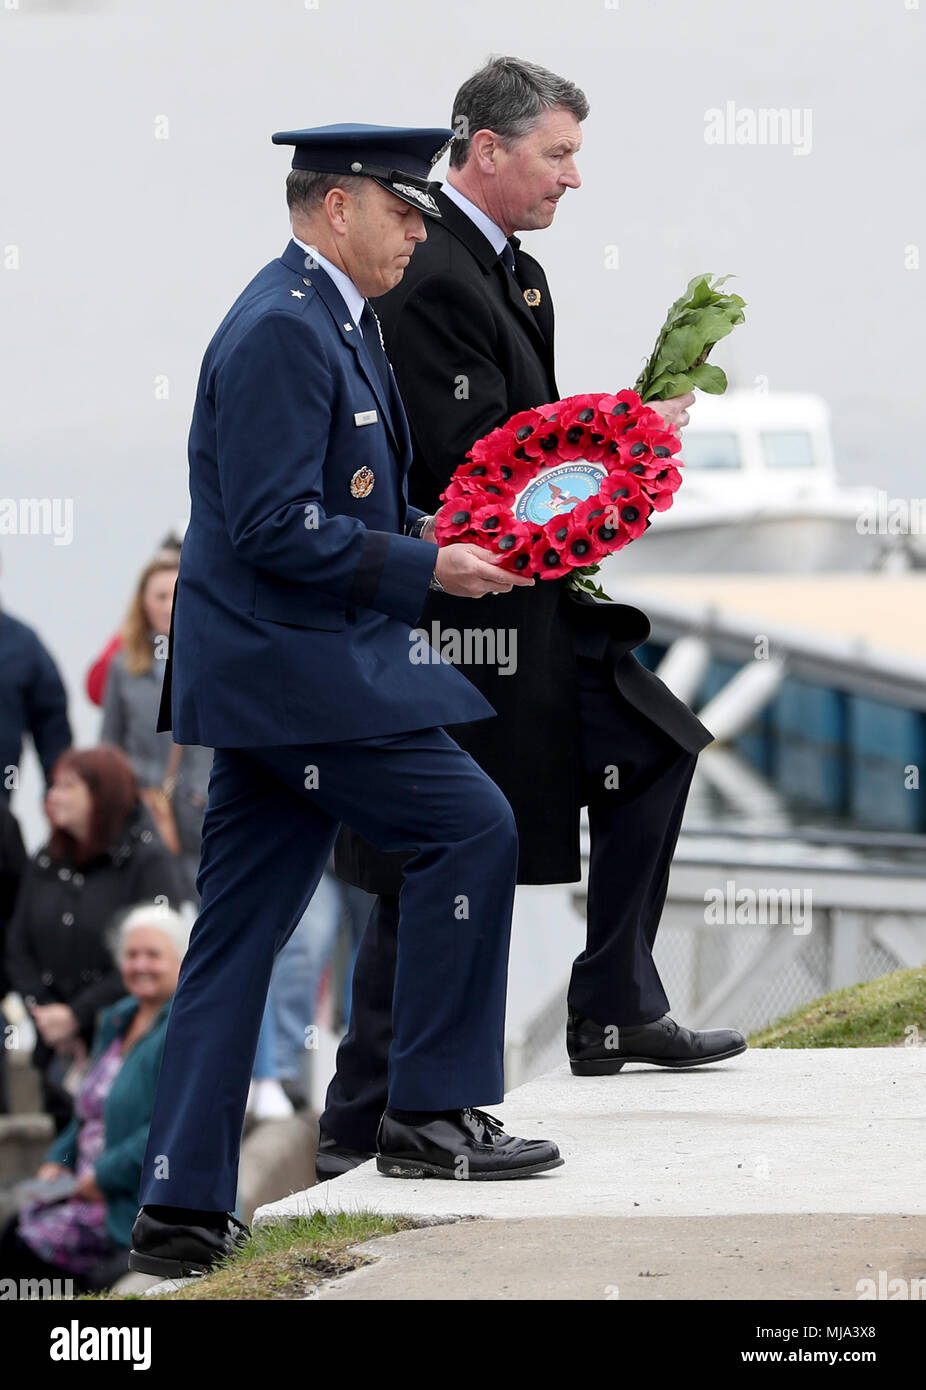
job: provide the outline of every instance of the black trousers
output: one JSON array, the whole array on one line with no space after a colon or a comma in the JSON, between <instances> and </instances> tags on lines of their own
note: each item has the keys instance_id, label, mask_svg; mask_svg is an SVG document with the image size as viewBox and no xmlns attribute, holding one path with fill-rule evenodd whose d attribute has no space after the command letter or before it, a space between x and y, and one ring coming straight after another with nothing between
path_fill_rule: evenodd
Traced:
<instances>
[{"instance_id":1,"label":"black trousers","mask_svg":"<svg viewBox=\"0 0 926 1390\"><path fill-rule=\"evenodd\" d=\"M602 1025L630 1026L652 1021L666 1013L670 1006L651 955L666 896L669 872L696 759L621 697L604 662L578 655L584 804L589 807L590 845L586 946L574 962L567 998L572 1009ZM374 1152L378 1123L386 1104L398 919L398 897L383 895L376 900L354 966L350 1026L338 1049L336 1073L328 1090L320 1127L322 1135L350 1148Z\"/></svg>"}]
</instances>

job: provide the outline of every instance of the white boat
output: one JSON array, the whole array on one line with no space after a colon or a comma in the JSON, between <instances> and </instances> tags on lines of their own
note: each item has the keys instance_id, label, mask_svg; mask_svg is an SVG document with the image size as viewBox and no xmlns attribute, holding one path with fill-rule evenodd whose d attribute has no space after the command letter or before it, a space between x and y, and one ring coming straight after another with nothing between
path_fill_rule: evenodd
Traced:
<instances>
[{"instance_id":1,"label":"white boat","mask_svg":"<svg viewBox=\"0 0 926 1390\"><path fill-rule=\"evenodd\" d=\"M912 567L924 563L922 535L886 534L879 524L879 493L871 487L844 487L837 478L826 402L814 394L732 390L719 397L700 394L682 435L682 484L669 511L654 514L646 535L622 550L613 565L624 573L713 572L787 572L794 573Z\"/></svg>"}]
</instances>

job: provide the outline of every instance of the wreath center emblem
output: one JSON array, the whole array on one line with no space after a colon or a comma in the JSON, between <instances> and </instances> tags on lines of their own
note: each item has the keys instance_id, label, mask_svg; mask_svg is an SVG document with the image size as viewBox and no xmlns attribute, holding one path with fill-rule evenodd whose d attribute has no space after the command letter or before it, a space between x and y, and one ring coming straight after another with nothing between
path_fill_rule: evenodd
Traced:
<instances>
[{"instance_id":1,"label":"wreath center emblem","mask_svg":"<svg viewBox=\"0 0 926 1390\"><path fill-rule=\"evenodd\" d=\"M596 494L607 476L607 469L603 464L578 460L567 464L554 465L541 471L516 495L512 510L516 519L542 525L557 516L569 513L579 503Z\"/></svg>"}]
</instances>

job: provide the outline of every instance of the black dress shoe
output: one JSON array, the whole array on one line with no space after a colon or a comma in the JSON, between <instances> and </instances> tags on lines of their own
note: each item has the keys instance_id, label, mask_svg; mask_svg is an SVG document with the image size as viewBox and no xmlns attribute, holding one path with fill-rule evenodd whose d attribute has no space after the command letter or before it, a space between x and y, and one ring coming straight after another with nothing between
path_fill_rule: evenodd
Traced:
<instances>
[{"instance_id":1,"label":"black dress shoe","mask_svg":"<svg viewBox=\"0 0 926 1390\"><path fill-rule=\"evenodd\" d=\"M422 1124L406 1124L384 1114L380 1123L377 1139L377 1170L391 1177L485 1180L519 1178L553 1169L564 1164L557 1146L548 1140L526 1140L507 1135L498 1120L477 1109L467 1109L436 1113L434 1119Z\"/></svg>"},{"instance_id":2,"label":"black dress shoe","mask_svg":"<svg viewBox=\"0 0 926 1390\"><path fill-rule=\"evenodd\" d=\"M695 1031L680 1026L667 1015L650 1023L628 1027L605 1027L591 1020L583 1018L570 1008L567 1026L567 1048L573 1075L596 1075L616 1073L628 1062L644 1063L677 1069L701 1066L737 1056L746 1050L747 1044L742 1034L730 1029Z\"/></svg>"},{"instance_id":3,"label":"black dress shoe","mask_svg":"<svg viewBox=\"0 0 926 1390\"><path fill-rule=\"evenodd\" d=\"M317 1184L339 1177L373 1158L375 1153L367 1151L361 1151L340 1145L333 1138L320 1138L316 1158L315 1171Z\"/></svg>"},{"instance_id":4,"label":"black dress shoe","mask_svg":"<svg viewBox=\"0 0 926 1390\"><path fill-rule=\"evenodd\" d=\"M142 1206L132 1228L132 1248L129 1255L129 1269L169 1279L203 1276L250 1237L250 1229L230 1214L218 1215L215 1224L177 1224L155 1218Z\"/></svg>"}]
</instances>

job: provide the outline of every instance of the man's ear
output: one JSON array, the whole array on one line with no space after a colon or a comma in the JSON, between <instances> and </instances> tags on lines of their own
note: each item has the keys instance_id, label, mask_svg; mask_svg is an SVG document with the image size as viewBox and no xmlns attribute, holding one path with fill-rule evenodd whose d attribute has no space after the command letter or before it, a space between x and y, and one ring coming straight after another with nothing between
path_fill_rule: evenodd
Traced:
<instances>
[{"instance_id":1,"label":"man's ear","mask_svg":"<svg viewBox=\"0 0 926 1390\"><path fill-rule=\"evenodd\" d=\"M339 235L344 235L347 229L347 210L346 206L347 196L345 190L336 187L331 189L326 193L322 205L332 231Z\"/></svg>"},{"instance_id":2,"label":"man's ear","mask_svg":"<svg viewBox=\"0 0 926 1390\"><path fill-rule=\"evenodd\" d=\"M495 157L500 144L497 135L489 129L481 129L472 136L470 148L470 157L476 159L479 172L484 173L493 173L495 168Z\"/></svg>"}]
</instances>

